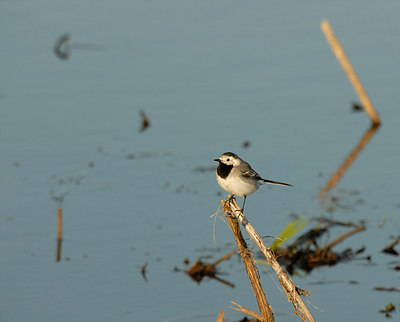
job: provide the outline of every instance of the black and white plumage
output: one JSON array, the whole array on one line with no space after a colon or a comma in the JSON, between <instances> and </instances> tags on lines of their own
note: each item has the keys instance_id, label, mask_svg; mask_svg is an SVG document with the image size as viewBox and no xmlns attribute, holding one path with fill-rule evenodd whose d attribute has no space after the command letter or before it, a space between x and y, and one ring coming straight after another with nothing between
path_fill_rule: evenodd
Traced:
<instances>
[{"instance_id":1,"label":"black and white plumage","mask_svg":"<svg viewBox=\"0 0 400 322\"><path fill-rule=\"evenodd\" d=\"M223 189L232 194L244 198L242 210L243 211L247 195L254 193L258 189L260 185L267 184L286 186L292 186L286 183L264 179L255 171L251 167L247 162L243 160L235 154L231 152L226 152L217 159L213 160L219 162L216 173L216 178L218 183Z\"/></svg>"}]
</instances>

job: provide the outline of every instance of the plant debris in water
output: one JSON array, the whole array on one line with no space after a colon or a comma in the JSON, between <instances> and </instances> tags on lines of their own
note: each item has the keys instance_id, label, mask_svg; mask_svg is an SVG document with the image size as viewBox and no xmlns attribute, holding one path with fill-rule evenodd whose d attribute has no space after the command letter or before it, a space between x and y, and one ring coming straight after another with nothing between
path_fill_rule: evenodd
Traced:
<instances>
[{"instance_id":1,"label":"plant debris in water","mask_svg":"<svg viewBox=\"0 0 400 322\"><path fill-rule=\"evenodd\" d=\"M191 277L193 281L196 281L199 285L205 276L206 277L216 280L234 289L235 285L229 282L218 277L217 275L221 275L223 273L218 272L216 268L218 264L230 258L230 257L237 251L233 250L228 253L213 263L209 263L203 262L200 258L191 266L184 272ZM185 265L187 265L191 262L187 259L185 259L184 262ZM174 271L182 271L175 267Z\"/></svg>"},{"instance_id":2,"label":"plant debris in water","mask_svg":"<svg viewBox=\"0 0 400 322\"><path fill-rule=\"evenodd\" d=\"M399 256L399 253L394 249L394 245L395 246L399 243L399 239L395 239L395 240L383 249L382 252L388 254L395 256Z\"/></svg>"},{"instance_id":3,"label":"plant debris in water","mask_svg":"<svg viewBox=\"0 0 400 322\"><path fill-rule=\"evenodd\" d=\"M296 269L298 268L306 272L310 272L316 267L328 265L330 266L335 265L340 261L351 260L365 251L365 246L355 250L348 248L341 252L335 252L332 248L347 238L352 235L365 230L367 228L363 225L359 225L339 222L328 220L327 221L323 220L323 223L319 222L316 227L311 229L301 236L288 246L279 248L275 252L280 264L285 266L289 274L293 275ZM349 226L354 228L343 234L332 241L324 245L321 242L321 237L331 233L331 229L336 225L343 226ZM366 259L370 259L368 256Z\"/></svg>"},{"instance_id":4,"label":"plant debris in water","mask_svg":"<svg viewBox=\"0 0 400 322\"><path fill-rule=\"evenodd\" d=\"M396 309L396 305L392 303L388 303L390 304L385 305L385 308L378 311L381 313L386 315L384 316L387 318L392 318L392 314Z\"/></svg>"}]
</instances>

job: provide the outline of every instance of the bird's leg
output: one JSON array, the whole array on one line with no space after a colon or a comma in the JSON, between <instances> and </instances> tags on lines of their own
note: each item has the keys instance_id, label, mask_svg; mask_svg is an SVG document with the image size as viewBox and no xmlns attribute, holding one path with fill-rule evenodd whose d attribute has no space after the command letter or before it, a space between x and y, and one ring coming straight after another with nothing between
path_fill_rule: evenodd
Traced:
<instances>
[{"instance_id":1,"label":"bird's leg","mask_svg":"<svg viewBox=\"0 0 400 322\"><path fill-rule=\"evenodd\" d=\"M244 199L241 211L243 213L245 205L246 199L247 196L244 196Z\"/></svg>"}]
</instances>

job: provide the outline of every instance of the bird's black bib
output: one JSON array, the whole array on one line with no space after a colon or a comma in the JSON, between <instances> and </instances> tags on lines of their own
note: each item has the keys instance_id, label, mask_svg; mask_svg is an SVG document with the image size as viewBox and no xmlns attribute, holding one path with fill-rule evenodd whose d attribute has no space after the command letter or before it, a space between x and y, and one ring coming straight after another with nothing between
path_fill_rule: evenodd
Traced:
<instances>
[{"instance_id":1,"label":"bird's black bib","mask_svg":"<svg viewBox=\"0 0 400 322\"><path fill-rule=\"evenodd\" d=\"M231 171L233 167L233 165L227 165L223 163L219 162L218 168L217 169L217 173L220 177L224 179L228 176Z\"/></svg>"}]
</instances>

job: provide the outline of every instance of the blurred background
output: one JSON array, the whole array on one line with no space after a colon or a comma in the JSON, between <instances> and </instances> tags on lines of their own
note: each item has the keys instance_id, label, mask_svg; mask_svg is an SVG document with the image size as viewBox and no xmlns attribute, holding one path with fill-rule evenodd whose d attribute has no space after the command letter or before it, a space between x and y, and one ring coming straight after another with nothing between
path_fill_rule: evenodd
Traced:
<instances>
[{"instance_id":1,"label":"blurred background","mask_svg":"<svg viewBox=\"0 0 400 322\"><path fill-rule=\"evenodd\" d=\"M400 5L398 1L337 1L325 4L318 1L287 3L268 1L117 0L113 1L5 0L0 3L0 122L1 174L0 197L0 321L215 321L221 310L229 321L239 321L243 315L228 308L232 300L256 311L256 303L244 269L237 256L219 266L235 289L209 279L199 285L174 268L185 269L184 259L214 261L235 247L230 229L220 218L213 217L226 193L216 184L213 159L228 151L237 153L265 178L292 183L294 188L264 187L246 200L246 215L260 235L277 236L296 215L310 220L323 216L337 221L364 223L367 229L338 245L338 250L365 248L364 256L370 256L370 260L356 260L293 275L296 285L312 292L306 302L317 321L371 321L386 320L379 311L389 303L400 304L399 292L374 291L375 287L399 286L398 258L380 252L399 236L399 109ZM322 20L328 18L381 118L383 124L324 201L318 200L318 193L366 133L370 123L366 114L353 112L352 103L359 100L319 28ZM276 285L276 275L267 267L259 267L263 285L277 321L299 321L285 297ZM56 262L57 208L63 209L63 237L61 261ZM331 240L341 234L323 237Z\"/></svg>"}]
</instances>

